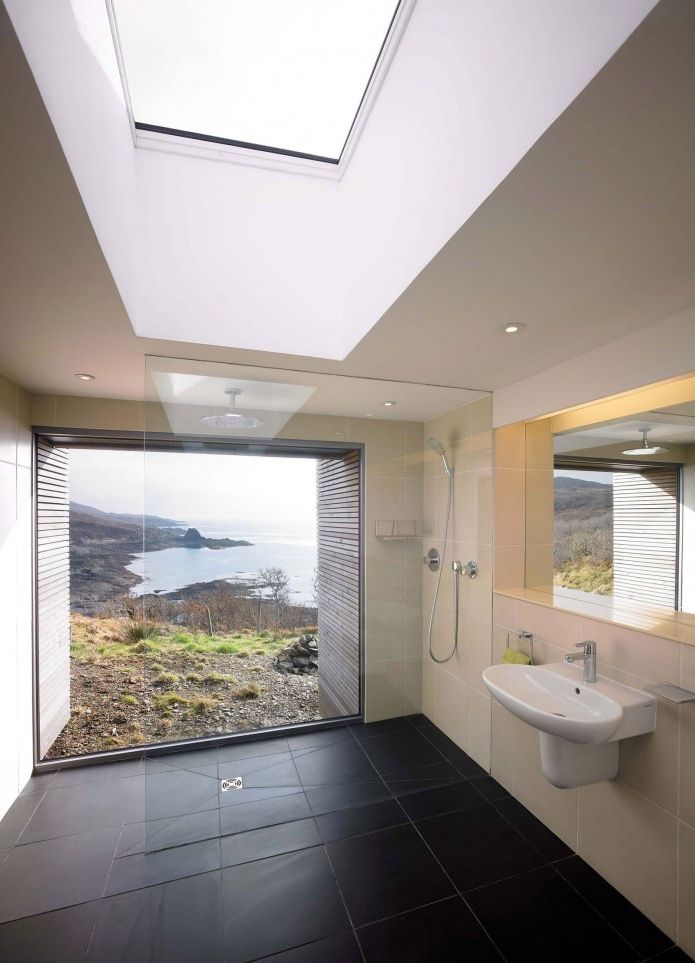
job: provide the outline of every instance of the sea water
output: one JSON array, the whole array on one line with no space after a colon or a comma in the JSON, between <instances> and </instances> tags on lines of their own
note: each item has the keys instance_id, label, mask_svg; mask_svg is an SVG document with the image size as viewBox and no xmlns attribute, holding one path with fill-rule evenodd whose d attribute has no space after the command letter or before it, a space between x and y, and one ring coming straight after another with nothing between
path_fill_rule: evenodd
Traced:
<instances>
[{"instance_id":1,"label":"sea water","mask_svg":"<svg viewBox=\"0 0 695 963\"><path fill-rule=\"evenodd\" d=\"M181 527L195 527L203 537L239 539L250 541L251 545L220 549L179 547L138 553L127 569L143 578L143 582L132 588L131 595L174 591L189 585L223 579L246 581L256 578L260 569L274 567L283 568L290 578L290 600L295 603L313 605L313 584L317 553L315 527L309 524L284 520L276 521L264 519L239 522L203 519L181 521Z\"/></svg>"}]
</instances>

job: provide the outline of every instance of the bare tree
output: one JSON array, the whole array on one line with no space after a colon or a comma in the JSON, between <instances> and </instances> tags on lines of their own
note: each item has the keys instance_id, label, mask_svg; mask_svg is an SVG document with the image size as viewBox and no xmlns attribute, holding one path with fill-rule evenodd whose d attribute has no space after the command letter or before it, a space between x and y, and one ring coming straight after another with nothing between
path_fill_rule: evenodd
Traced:
<instances>
[{"instance_id":1,"label":"bare tree","mask_svg":"<svg viewBox=\"0 0 695 963\"><path fill-rule=\"evenodd\" d=\"M259 579L263 586L269 590L271 598L275 606L276 621L280 623L282 613L285 607L289 602L290 595L289 590L290 579L285 570L279 567L272 567L259 570Z\"/></svg>"}]
</instances>

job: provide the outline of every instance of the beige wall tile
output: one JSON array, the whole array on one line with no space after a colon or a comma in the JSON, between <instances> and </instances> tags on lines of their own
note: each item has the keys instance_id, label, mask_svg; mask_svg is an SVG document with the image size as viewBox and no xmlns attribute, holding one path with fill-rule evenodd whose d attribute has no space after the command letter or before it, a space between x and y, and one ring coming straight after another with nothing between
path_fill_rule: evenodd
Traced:
<instances>
[{"instance_id":1,"label":"beige wall tile","mask_svg":"<svg viewBox=\"0 0 695 963\"><path fill-rule=\"evenodd\" d=\"M0 375L0 461L15 464L17 453L17 425L18 403L18 387Z\"/></svg>"},{"instance_id":2,"label":"beige wall tile","mask_svg":"<svg viewBox=\"0 0 695 963\"><path fill-rule=\"evenodd\" d=\"M365 474L369 476L406 478L406 435L405 422L384 420L385 419L349 419L349 441L365 442Z\"/></svg>"},{"instance_id":3,"label":"beige wall tile","mask_svg":"<svg viewBox=\"0 0 695 963\"><path fill-rule=\"evenodd\" d=\"M422 711L425 716L433 722L436 722L436 689L435 666L431 659L425 654L422 664Z\"/></svg>"},{"instance_id":4,"label":"beige wall tile","mask_svg":"<svg viewBox=\"0 0 695 963\"><path fill-rule=\"evenodd\" d=\"M460 747L468 752L469 726L469 689L461 679L440 666L436 666L435 672L436 700L436 708L435 723Z\"/></svg>"},{"instance_id":5,"label":"beige wall tile","mask_svg":"<svg viewBox=\"0 0 695 963\"><path fill-rule=\"evenodd\" d=\"M494 527L494 473L492 469L480 469L475 473L476 507L475 529L473 533L473 540L481 544L491 545L493 541Z\"/></svg>"},{"instance_id":6,"label":"beige wall tile","mask_svg":"<svg viewBox=\"0 0 695 963\"><path fill-rule=\"evenodd\" d=\"M494 554L494 587L497 589L523 587L525 578L525 549L523 545L513 546L502 545L495 541Z\"/></svg>"},{"instance_id":7,"label":"beige wall tile","mask_svg":"<svg viewBox=\"0 0 695 963\"><path fill-rule=\"evenodd\" d=\"M406 659L403 664L404 703L403 710L406 715L421 713L423 702L423 662L422 657Z\"/></svg>"},{"instance_id":8,"label":"beige wall tile","mask_svg":"<svg viewBox=\"0 0 695 963\"><path fill-rule=\"evenodd\" d=\"M494 433L494 452L495 468L518 469L525 469L525 423L516 423L497 429Z\"/></svg>"},{"instance_id":9,"label":"beige wall tile","mask_svg":"<svg viewBox=\"0 0 695 963\"><path fill-rule=\"evenodd\" d=\"M30 401L28 393L18 388L18 399L17 415L18 419L17 430L17 464L24 467L30 468L32 463L32 439L30 409Z\"/></svg>"},{"instance_id":10,"label":"beige wall tile","mask_svg":"<svg viewBox=\"0 0 695 963\"><path fill-rule=\"evenodd\" d=\"M525 501L526 511L526 541L530 544L552 544L554 540L554 474L552 470L530 469L525 472L526 497Z\"/></svg>"},{"instance_id":11,"label":"beige wall tile","mask_svg":"<svg viewBox=\"0 0 695 963\"><path fill-rule=\"evenodd\" d=\"M365 606L365 653L368 660L383 661L403 658L403 636L404 622L403 617L404 601L400 600L367 599Z\"/></svg>"},{"instance_id":12,"label":"beige wall tile","mask_svg":"<svg viewBox=\"0 0 695 963\"><path fill-rule=\"evenodd\" d=\"M467 670L466 674L469 684L482 693L488 693L482 678L482 671L492 664L492 625L489 621L479 619L472 615L468 617L465 650L467 662Z\"/></svg>"},{"instance_id":13,"label":"beige wall tile","mask_svg":"<svg viewBox=\"0 0 695 963\"><path fill-rule=\"evenodd\" d=\"M533 469L551 469L553 464L553 440L550 419L526 423L525 441L526 453L526 467Z\"/></svg>"},{"instance_id":14,"label":"beige wall tile","mask_svg":"<svg viewBox=\"0 0 695 963\"><path fill-rule=\"evenodd\" d=\"M495 471L494 488L495 510L495 522L494 527L496 544L504 545L525 545L525 486L526 472L522 469L499 469Z\"/></svg>"},{"instance_id":15,"label":"beige wall tile","mask_svg":"<svg viewBox=\"0 0 695 963\"><path fill-rule=\"evenodd\" d=\"M551 593L553 584L553 562L554 548L553 544L541 545L526 543L526 586Z\"/></svg>"},{"instance_id":16,"label":"beige wall tile","mask_svg":"<svg viewBox=\"0 0 695 963\"><path fill-rule=\"evenodd\" d=\"M583 627L579 617L547 607L519 601L516 607L517 627L533 633L535 641L548 643L566 651L571 650L575 642L583 638L582 633Z\"/></svg>"},{"instance_id":17,"label":"beige wall tile","mask_svg":"<svg viewBox=\"0 0 695 963\"><path fill-rule=\"evenodd\" d=\"M405 714L403 659L383 661L367 660L365 683L365 721L370 722L395 717Z\"/></svg>"},{"instance_id":18,"label":"beige wall tile","mask_svg":"<svg viewBox=\"0 0 695 963\"><path fill-rule=\"evenodd\" d=\"M695 828L695 703L683 704L680 710L681 719L679 761L680 787L679 795L680 803L679 816ZM661 710L664 700L659 700L657 715Z\"/></svg>"},{"instance_id":19,"label":"beige wall tile","mask_svg":"<svg viewBox=\"0 0 695 963\"><path fill-rule=\"evenodd\" d=\"M678 912L677 941L687 955L695 959L695 829L682 823L679 827L678 852Z\"/></svg>"},{"instance_id":20,"label":"beige wall tile","mask_svg":"<svg viewBox=\"0 0 695 963\"><path fill-rule=\"evenodd\" d=\"M674 642L605 622L581 618L582 638L591 639L597 642L597 651L599 664L609 664L647 680L656 681L678 680L680 664L680 645Z\"/></svg>"},{"instance_id":21,"label":"beige wall tile","mask_svg":"<svg viewBox=\"0 0 695 963\"><path fill-rule=\"evenodd\" d=\"M577 790L560 790L550 784L541 772L540 753L538 731L514 718L514 755L513 794L545 824L571 847L576 850L577 838Z\"/></svg>"},{"instance_id":22,"label":"beige wall tile","mask_svg":"<svg viewBox=\"0 0 695 963\"><path fill-rule=\"evenodd\" d=\"M491 710L491 775L509 791L513 791L514 751L514 723L512 715L497 702L492 699Z\"/></svg>"},{"instance_id":23,"label":"beige wall tile","mask_svg":"<svg viewBox=\"0 0 695 963\"><path fill-rule=\"evenodd\" d=\"M676 937L676 818L616 780L583 787L579 791L578 852L605 878L671 937Z\"/></svg>"},{"instance_id":24,"label":"beige wall tile","mask_svg":"<svg viewBox=\"0 0 695 963\"><path fill-rule=\"evenodd\" d=\"M469 725L468 752L475 761L489 772L491 760L491 700L489 696L471 688L469 692Z\"/></svg>"},{"instance_id":25,"label":"beige wall tile","mask_svg":"<svg viewBox=\"0 0 695 963\"><path fill-rule=\"evenodd\" d=\"M496 593L493 597L493 619L494 623L510 628L516 628L517 624L516 619L516 614L517 600Z\"/></svg>"}]
</instances>

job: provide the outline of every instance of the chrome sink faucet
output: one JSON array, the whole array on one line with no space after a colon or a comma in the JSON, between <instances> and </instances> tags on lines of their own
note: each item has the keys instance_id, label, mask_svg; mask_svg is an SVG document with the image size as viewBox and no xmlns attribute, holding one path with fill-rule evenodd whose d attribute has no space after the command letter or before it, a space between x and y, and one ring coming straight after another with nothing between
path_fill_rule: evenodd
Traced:
<instances>
[{"instance_id":1,"label":"chrome sink faucet","mask_svg":"<svg viewBox=\"0 0 695 963\"><path fill-rule=\"evenodd\" d=\"M596 683L596 671L597 647L596 642L587 640L574 643L575 647L583 649L580 653L567 653L564 658L565 662L570 663L583 662L583 681L586 683Z\"/></svg>"}]
</instances>

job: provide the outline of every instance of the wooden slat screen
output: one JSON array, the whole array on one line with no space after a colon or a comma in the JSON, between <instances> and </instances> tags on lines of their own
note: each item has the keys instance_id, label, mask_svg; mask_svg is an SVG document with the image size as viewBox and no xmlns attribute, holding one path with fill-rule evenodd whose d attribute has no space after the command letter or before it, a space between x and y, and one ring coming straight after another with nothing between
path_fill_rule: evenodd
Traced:
<instances>
[{"instance_id":1,"label":"wooden slat screen","mask_svg":"<svg viewBox=\"0 0 695 963\"><path fill-rule=\"evenodd\" d=\"M317 469L318 553L319 697L321 714L324 718L358 714L360 709L360 455L356 450L343 456L319 459Z\"/></svg>"},{"instance_id":2,"label":"wooden slat screen","mask_svg":"<svg viewBox=\"0 0 695 963\"><path fill-rule=\"evenodd\" d=\"M677 468L665 466L646 470L614 473L613 496L614 556L614 596L672 608L678 608L679 473Z\"/></svg>"},{"instance_id":3,"label":"wooden slat screen","mask_svg":"<svg viewBox=\"0 0 695 963\"><path fill-rule=\"evenodd\" d=\"M67 451L53 446L45 439L38 439L36 448L37 566L36 570L39 718L39 754L42 759L70 717L70 626L69 533L69 464Z\"/></svg>"}]
</instances>

